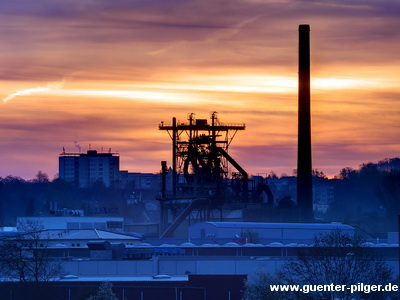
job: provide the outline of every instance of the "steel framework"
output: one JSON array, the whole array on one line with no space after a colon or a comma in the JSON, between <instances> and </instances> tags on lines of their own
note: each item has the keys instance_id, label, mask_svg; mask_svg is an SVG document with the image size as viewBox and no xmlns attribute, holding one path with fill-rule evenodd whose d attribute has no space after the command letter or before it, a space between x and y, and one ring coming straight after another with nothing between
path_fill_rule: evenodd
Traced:
<instances>
[{"instance_id":1,"label":"steel framework","mask_svg":"<svg viewBox=\"0 0 400 300\"><path fill-rule=\"evenodd\" d=\"M168 125L163 122L159 125L159 130L166 130L172 139L172 171L173 175L172 184L172 197L205 197L216 196L221 201L222 186L225 179L237 178L244 182L241 185L242 196L245 196L248 176L246 172L228 153L228 149L238 130L245 130L245 124L229 124L221 123L218 118L217 112L210 113L211 124L209 124L207 119L196 119L194 113L188 114L188 122L176 122L176 118L172 118L172 124ZM237 172L229 173L229 163L234 166Z\"/></svg>"},{"instance_id":2,"label":"steel framework","mask_svg":"<svg viewBox=\"0 0 400 300\"><path fill-rule=\"evenodd\" d=\"M245 130L245 124L228 124L220 122L216 112L211 112L210 117L210 124L208 119L196 119L194 113L188 113L187 122L180 122L173 118L171 124L160 123L159 129L167 131L172 141L172 183L169 191L166 187L166 177L167 171L166 162L162 162L163 183L160 201L161 207L161 217L160 224L162 237L170 236L183 220L209 220L215 217L215 210L221 211L221 206L227 203L239 203L246 202L248 195L248 174L228 153L229 147L238 130ZM173 214L173 222L169 226L168 217ZM230 172L229 164L235 168L237 172Z\"/></svg>"}]
</instances>

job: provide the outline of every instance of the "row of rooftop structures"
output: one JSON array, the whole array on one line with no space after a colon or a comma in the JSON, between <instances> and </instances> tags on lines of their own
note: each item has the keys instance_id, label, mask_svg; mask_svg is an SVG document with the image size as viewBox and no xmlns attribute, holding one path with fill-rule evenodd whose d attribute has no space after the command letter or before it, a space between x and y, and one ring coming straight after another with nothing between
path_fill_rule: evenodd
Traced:
<instances>
[{"instance_id":1,"label":"row of rooftop structures","mask_svg":"<svg viewBox=\"0 0 400 300\"><path fill-rule=\"evenodd\" d=\"M133 232L127 233L122 230L124 218L90 217L27 217L18 219L19 225L32 221L42 225L40 230L43 237L43 244L52 249L91 249L88 245L95 243L123 244L122 249L135 247L143 249L147 247L176 248L224 248L231 247L235 248L284 247L308 247L312 245L314 237L321 234L325 234L337 229L349 235L355 235L355 229L348 225L337 223L322 224L316 223L309 224L301 223L263 223L241 222L201 222L190 225L187 238L145 238L141 234ZM366 242L366 246L386 248L398 247L397 233L390 233L387 240L376 240ZM12 240L16 236L24 234L16 228L1 228L0 235L3 242ZM84 253L88 256L89 251L76 253Z\"/></svg>"},{"instance_id":2,"label":"row of rooftop structures","mask_svg":"<svg viewBox=\"0 0 400 300\"><path fill-rule=\"evenodd\" d=\"M189 226L187 238L164 239L154 238L145 238L139 233L132 232L128 233L124 232L123 227L124 219L113 217L28 217L18 218L17 224L40 224L40 231L56 232L57 235L52 234L50 240L57 241L58 244L69 240L66 246L72 246L69 242L73 240L72 231L78 239L85 239L84 231L97 232L108 232L109 235L104 236L109 239L119 237L129 237L134 240L147 240L157 244L162 243L163 240L169 241L173 240L195 244L213 244L222 245L232 243L239 245L251 244L264 245L272 243L279 243L282 245L296 243L310 245L316 235L328 233L335 229L339 229L343 232L352 235L354 234L354 228L348 225L338 223L322 224L315 223L311 224L297 223L265 223L243 222L201 222L195 223ZM13 236L24 233L13 227L10 227L1 229L0 234L3 237ZM93 236L88 236L87 241L93 239ZM77 240L74 246L79 242Z\"/></svg>"},{"instance_id":3,"label":"row of rooftop structures","mask_svg":"<svg viewBox=\"0 0 400 300\"><path fill-rule=\"evenodd\" d=\"M17 219L17 224L25 224L32 222L35 224L40 224L40 230L51 231L57 232L58 237L54 236L54 240L63 242L67 240L74 240L66 237L72 232L81 233L76 236L84 240L80 245L85 247L85 242L92 240L93 237L86 238L84 234L85 230L93 232L109 232L109 237L130 237L130 239L144 241L153 245L162 245L164 240L169 242L176 241L174 244L190 243L194 245L210 244L223 245L231 243L235 243L239 245L270 245L271 243L277 245L311 245L316 235L328 233L335 229L338 229L350 235L355 235L355 228L351 226L339 223L273 223L251 222L199 222L192 224L188 227L188 233L186 237L182 238L164 238L148 237L141 232L125 230L125 219L122 217L97 217L79 216L79 210L73 210L78 214L74 216L30 217L22 217ZM387 238L367 241L380 246L396 246L398 243L398 237L396 232L389 232ZM5 238L23 233L16 227L4 227L0 229L0 237ZM76 247L79 242L71 244L67 242L66 246ZM132 245L124 240L123 242Z\"/></svg>"},{"instance_id":4,"label":"row of rooftop structures","mask_svg":"<svg viewBox=\"0 0 400 300\"><path fill-rule=\"evenodd\" d=\"M203 275L253 275L261 269L272 273L289 259L297 257L301 250L303 254L312 244L315 235L328 233L338 229L350 235L355 234L355 228L340 223L323 224L224 222L203 222L192 224L189 228L188 239L169 238L165 239L151 238L143 238L140 234L115 232L105 229L97 229L96 226L110 222L116 223L123 220L100 218L92 218L92 228L80 229L68 228L72 222L83 222L78 225L89 227L90 217L55 217L60 225L64 220L64 227L60 228L49 220L43 222L45 229L40 232L40 247L45 248L50 258L63 260L67 274L75 277L84 280L92 276L102 279L112 276L153 276L161 274L172 276ZM381 241L367 242L364 248L384 256L388 264L398 273L398 240L392 235L385 243ZM24 232L1 230L1 243L5 244L14 242ZM20 222L31 220L41 221L45 218L20 218ZM349 252L353 252L352 246L349 244Z\"/></svg>"},{"instance_id":5,"label":"row of rooftop structures","mask_svg":"<svg viewBox=\"0 0 400 300\"><path fill-rule=\"evenodd\" d=\"M125 187L130 183L135 182L135 189L155 191L154 193L160 192L161 186L161 175L149 173L136 173L120 170L120 157L118 153L108 152L105 153L94 150L89 150L85 153L66 153L64 150L59 157L59 177L64 180L71 182L82 188L88 188L99 182L110 188L114 183L118 186ZM285 176L281 178L264 178L260 175L256 175L251 178L250 184L257 186L258 184L267 183L271 189L276 201L285 197L296 199L296 177L292 176ZM317 216L326 214L330 205L334 200L334 189L333 182L322 178L313 181L313 209ZM167 175L167 189L172 183L172 172Z\"/></svg>"}]
</instances>

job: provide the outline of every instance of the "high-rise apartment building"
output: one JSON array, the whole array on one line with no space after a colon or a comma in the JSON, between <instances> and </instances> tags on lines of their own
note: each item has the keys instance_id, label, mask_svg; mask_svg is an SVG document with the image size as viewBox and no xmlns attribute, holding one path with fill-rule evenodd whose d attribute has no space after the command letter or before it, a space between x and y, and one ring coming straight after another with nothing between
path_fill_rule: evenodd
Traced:
<instances>
[{"instance_id":1,"label":"high-rise apartment building","mask_svg":"<svg viewBox=\"0 0 400 300\"><path fill-rule=\"evenodd\" d=\"M67 181L72 182L81 187L85 188L90 187L96 183L101 182L108 187L114 182L119 181L119 157L117 153L99 153L95 150L88 150L87 153L67 153L64 151L60 154L59 161L59 177Z\"/></svg>"}]
</instances>

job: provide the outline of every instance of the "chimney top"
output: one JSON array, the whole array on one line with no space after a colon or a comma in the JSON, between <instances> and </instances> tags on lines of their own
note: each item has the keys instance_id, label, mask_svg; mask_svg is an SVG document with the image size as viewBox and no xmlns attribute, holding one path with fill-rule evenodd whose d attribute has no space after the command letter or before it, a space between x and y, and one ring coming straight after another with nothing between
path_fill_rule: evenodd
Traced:
<instances>
[{"instance_id":1,"label":"chimney top","mask_svg":"<svg viewBox=\"0 0 400 300\"><path fill-rule=\"evenodd\" d=\"M310 31L310 25L308 24L300 24L299 27L299 31Z\"/></svg>"}]
</instances>

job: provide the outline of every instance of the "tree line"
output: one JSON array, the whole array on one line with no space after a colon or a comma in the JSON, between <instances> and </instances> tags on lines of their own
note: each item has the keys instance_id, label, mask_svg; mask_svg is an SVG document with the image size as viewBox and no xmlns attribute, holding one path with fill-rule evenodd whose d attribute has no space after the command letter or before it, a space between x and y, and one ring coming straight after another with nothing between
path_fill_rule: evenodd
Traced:
<instances>
[{"instance_id":1,"label":"tree line","mask_svg":"<svg viewBox=\"0 0 400 300\"><path fill-rule=\"evenodd\" d=\"M89 188L81 188L72 183L59 178L50 180L47 174L39 171L34 179L28 180L13 176L8 176L4 178L0 178L0 226L15 226L16 218L27 216L44 216L64 208L73 209L84 209L86 216L97 211L101 214L105 211L105 213L122 211L121 206L130 193L135 189L131 185L123 189L115 186L107 187L102 183L98 182Z\"/></svg>"},{"instance_id":2,"label":"tree line","mask_svg":"<svg viewBox=\"0 0 400 300\"><path fill-rule=\"evenodd\" d=\"M80 188L71 183L58 178L50 180L46 173L39 171L34 179L28 180L13 176L0 177L0 226L14 226L16 217L23 216L36 216L48 214L50 210L66 208L75 209L84 209L86 215L108 213L129 212L130 216L134 215L137 220L142 219L141 208L148 199L154 200L156 195L159 190L147 191L145 197L141 194L141 202L134 198L131 202L137 203L135 209L131 209L124 206L129 198L136 190L136 197L139 194L132 183L124 187L116 185L107 188L100 181L89 188ZM400 158L383 159L376 163L363 163L357 170L347 167L343 168L335 178L329 180L322 171L313 170L313 182L328 182L334 186L334 201L330 206L326 221L340 221L354 225L368 226L373 218L378 225L381 232L395 231L397 227L397 216L400 211ZM288 176L284 174L280 177L272 172L265 176L270 179L278 179Z\"/></svg>"},{"instance_id":3,"label":"tree line","mask_svg":"<svg viewBox=\"0 0 400 300\"><path fill-rule=\"evenodd\" d=\"M339 219L348 223L359 219L359 222L369 223L373 220L378 223L382 223L381 232L397 231L397 217L400 212L400 158L393 158L379 161L378 163L367 163L363 164L357 169L353 169L348 167L341 170L339 175L334 179L335 195L335 199L330 211L331 218Z\"/></svg>"}]
</instances>

